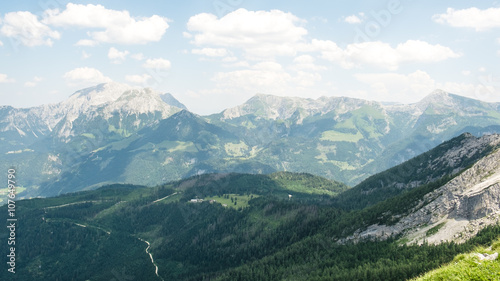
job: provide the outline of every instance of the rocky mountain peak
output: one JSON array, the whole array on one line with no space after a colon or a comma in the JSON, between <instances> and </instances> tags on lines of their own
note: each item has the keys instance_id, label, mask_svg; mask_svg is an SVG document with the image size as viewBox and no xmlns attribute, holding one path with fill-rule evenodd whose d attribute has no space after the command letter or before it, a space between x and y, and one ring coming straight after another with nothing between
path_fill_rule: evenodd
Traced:
<instances>
[{"instance_id":1,"label":"rocky mountain peak","mask_svg":"<svg viewBox=\"0 0 500 281\"><path fill-rule=\"evenodd\" d=\"M136 114L144 114L156 112L161 112L163 119L180 110L180 109L164 102L160 96L160 92L155 91L150 88L137 89L136 87L125 91L115 100L105 105L104 112L108 114L119 111L123 111Z\"/></svg>"},{"instance_id":2,"label":"rocky mountain peak","mask_svg":"<svg viewBox=\"0 0 500 281\"><path fill-rule=\"evenodd\" d=\"M241 105L223 111L223 119L230 119L252 114L264 119L279 120L277 119L286 120L296 115L297 111L300 111L301 118L298 121L308 116L320 113L323 114L332 111L340 110L342 112L356 108L361 104L370 103L366 101L342 97L321 97L316 99L297 97L285 97L262 94L257 94Z\"/></svg>"},{"instance_id":3,"label":"rocky mountain peak","mask_svg":"<svg viewBox=\"0 0 500 281\"><path fill-rule=\"evenodd\" d=\"M169 93L163 93L165 94L161 94L160 97L164 102L170 105L177 107L181 109L187 110L187 107L176 99L174 96Z\"/></svg>"},{"instance_id":4,"label":"rocky mountain peak","mask_svg":"<svg viewBox=\"0 0 500 281\"><path fill-rule=\"evenodd\" d=\"M436 105L440 106L454 104L454 95L449 94L449 93L439 89L437 89L432 92L425 97L423 99L416 103L417 107L421 108L424 110L430 105Z\"/></svg>"},{"instance_id":5,"label":"rocky mountain peak","mask_svg":"<svg viewBox=\"0 0 500 281\"><path fill-rule=\"evenodd\" d=\"M96 106L115 101L126 91L132 89L132 87L128 85L115 82L110 82L97 85L93 87L86 88L78 91L71 95L69 99L62 103L74 103L83 104L91 106Z\"/></svg>"}]
</instances>

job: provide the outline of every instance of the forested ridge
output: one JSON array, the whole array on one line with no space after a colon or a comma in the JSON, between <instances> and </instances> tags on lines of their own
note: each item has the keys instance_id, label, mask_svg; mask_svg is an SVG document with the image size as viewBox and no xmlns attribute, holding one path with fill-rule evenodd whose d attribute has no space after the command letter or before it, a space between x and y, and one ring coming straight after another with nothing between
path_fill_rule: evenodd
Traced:
<instances>
[{"instance_id":1,"label":"forested ridge","mask_svg":"<svg viewBox=\"0 0 500 281\"><path fill-rule=\"evenodd\" d=\"M308 174L276 173L267 175L231 174L212 174L197 176L155 187L124 185L109 185L96 190L79 192L52 198L24 200L17 202L17 214L19 222L16 239L17 269L14 275L4 270L0 273L1 280L121 280L184 280L403 280L414 277L452 260L457 254L469 251L477 245L489 243L500 235L500 227L488 227L475 238L464 244L444 243L440 245L406 245L396 237L386 241L364 241L357 244L340 244L339 239L372 223L391 223L392 215L406 212L417 199L452 178L447 177L404 192L363 209L352 210L338 205L337 195L350 189L345 185ZM0 210L0 219L6 221L7 209L4 205ZM146 251L148 245L143 241L149 241L155 266ZM160 270L155 274L156 264Z\"/></svg>"}]
</instances>

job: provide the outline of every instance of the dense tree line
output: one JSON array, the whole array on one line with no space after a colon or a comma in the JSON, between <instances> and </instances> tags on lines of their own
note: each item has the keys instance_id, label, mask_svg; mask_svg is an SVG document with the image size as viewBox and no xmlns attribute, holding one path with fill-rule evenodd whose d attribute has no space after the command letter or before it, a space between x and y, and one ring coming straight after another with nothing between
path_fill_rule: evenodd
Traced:
<instances>
[{"instance_id":1,"label":"dense tree line","mask_svg":"<svg viewBox=\"0 0 500 281\"><path fill-rule=\"evenodd\" d=\"M337 239L350 234L355 230L374 223L393 224L393 215L405 213L425 194L437 188L449 178L415 188L360 210L338 207L331 196L295 192L293 198L288 198L288 191L280 184L284 181L304 182L310 179L317 184L329 185L306 174L291 175L284 173L275 175L281 182L267 176L233 175L227 178L208 176L193 177L190 182L179 182L153 188L129 186L115 186L53 198L19 201L17 208L20 225L17 234L18 271L17 280L111 280L124 272L138 280L157 280L151 260L145 251L147 244L138 238L151 242L150 251L153 255L161 276L166 280L401 280L416 276L451 260L456 254L471 250L475 245L488 243L500 235L500 226L487 228L475 238L464 244L445 243L440 245L401 245L395 240L339 245ZM199 203L187 202L194 197L252 193L258 195L249 201L249 207L239 210L206 201ZM176 200L154 201L179 192ZM5 206L0 209L0 220L7 220ZM1 281L8 277L4 271L0 273Z\"/></svg>"}]
</instances>

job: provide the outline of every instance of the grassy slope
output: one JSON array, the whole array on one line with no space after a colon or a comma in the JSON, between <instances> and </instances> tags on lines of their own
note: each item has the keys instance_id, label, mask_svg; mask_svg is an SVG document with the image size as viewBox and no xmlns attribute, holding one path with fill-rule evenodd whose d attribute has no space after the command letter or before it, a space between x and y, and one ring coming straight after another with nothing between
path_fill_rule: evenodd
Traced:
<instances>
[{"instance_id":1,"label":"grassy slope","mask_svg":"<svg viewBox=\"0 0 500 281\"><path fill-rule=\"evenodd\" d=\"M479 247L472 252L474 253L463 254L457 255L452 262L437 269L429 272L418 278L411 280L416 281L449 280L500 280L500 259L492 261L485 261L487 260L480 261L476 253L487 254L492 254L500 252L500 240L498 240L490 247Z\"/></svg>"}]
</instances>

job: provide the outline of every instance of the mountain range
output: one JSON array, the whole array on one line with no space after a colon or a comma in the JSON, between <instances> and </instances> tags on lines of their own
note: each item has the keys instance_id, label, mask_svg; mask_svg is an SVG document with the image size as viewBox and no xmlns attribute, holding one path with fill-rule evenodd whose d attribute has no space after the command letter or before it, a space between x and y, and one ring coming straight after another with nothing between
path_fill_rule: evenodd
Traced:
<instances>
[{"instance_id":1,"label":"mountain range","mask_svg":"<svg viewBox=\"0 0 500 281\"><path fill-rule=\"evenodd\" d=\"M49 196L93 188L112 183L126 183L152 186L201 174L238 172L264 174L283 171L312 173L353 186L372 175L399 164L465 132L478 136L500 131L500 104L483 102L436 90L418 103L405 105L389 105L377 102L343 97L325 97L313 99L256 95L243 104L212 115L200 116L190 112L170 94L163 94L148 88L139 89L116 83L108 83L78 91L63 102L31 108L0 107L0 165L3 170L16 166L19 176L19 195L24 197Z\"/></svg>"},{"instance_id":2,"label":"mountain range","mask_svg":"<svg viewBox=\"0 0 500 281\"><path fill-rule=\"evenodd\" d=\"M0 279L6 280L304 280L408 280L446 264L455 265L466 260L467 267L483 271L484 280L494 280L498 263L500 228L500 134L492 134L478 138L468 133L464 133L388 170L373 175L351 188L342 183L306 173L277 172L268 174L228 173L205 173L151 187L126 184L113 184L90 190L64 194L56 197L16 200L16 218L19 223L15 233L16 275L4 270L0 271ZM464 253L489 247L490 260L465 257ZM194 135L188 130L171 135L163 131L160 123L152 128L164 133L163 138L190 138ZM166 118L173 124L192 115L182 110L175 118ZM192 123L194 129L215 130L209 123ZM0 220L8 220L8 206L0 206ZM12 231L4 227L0 232L0 240L6 241ZM143 143L136 139L129 146L141 148ZM467 272L462 273L466 280L476 280ZM9 257L4 255L0 260L6 265Z\"/></svg>"}]
</instances>

